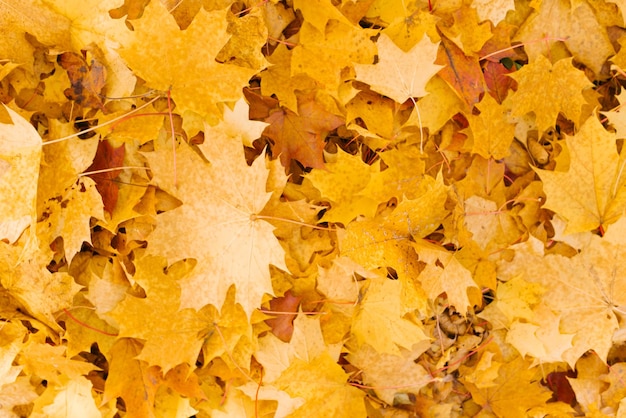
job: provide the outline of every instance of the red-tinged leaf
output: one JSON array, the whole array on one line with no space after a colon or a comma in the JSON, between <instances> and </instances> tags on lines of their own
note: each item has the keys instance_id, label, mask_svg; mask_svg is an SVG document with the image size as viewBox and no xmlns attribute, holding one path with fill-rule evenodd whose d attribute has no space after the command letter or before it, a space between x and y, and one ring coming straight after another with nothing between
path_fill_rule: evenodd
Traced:
<instances>
[{"instance_id":1,"label":"red-tinged leaf","mask_svg":"<svg viewBox=\"0 0 626 418\"><path fill-rule=\"evenodd\" d=\"M553 392L552 399L554 401L558 401L573 405L576 400L576 396L569 382L568 377L572 378L577 376L576 372L570 370L566 372L553 372L547 375L545 382L541 382Z\"/></svg>"},{"instance_id":2,"label":"red-tinged leaf","mask_svg":"<svg viewBox=\"0 0 626 418\"><path fill-rule=\"evenodd\" d=\"M294 330L293 323L297 313L301 298L293 295L291 291L287 291L283 297L279 297L270 301L270 310L273 312L281 312L274 318L266 320L266 322L272 329L272 333L284 342L290 342Z\"/></svg>"},{"instance_id":3,"label":"red-tinged leaf","mask_svg":"<svg viewBox=\"0 0 626 418\"><path fill-rule=\"evenodd\" d=\"M85 107L96 108L105 111L102 100L101 92L106 83L107 74L106 69L101 63L94 59L89 66L83 57L75 53L67 52L59 56L59 64L66 70L71 83L72 87L65 90L65 94L70 100L74 100L78 104Z\"/></svg>"},{"instance_id":4,"label":"red-tinged leaf","mask_svg":"<svg viewBox=\"0 0 626 418\"><path fill-rule=\"evenodd\" d=\"M470 107L479 102L481 94L485 91L483 74L477 56L466 56L461 49L452 42L443 36L441 36L441 45L435 63L446 66L438 73L457 93Z\"/></svg>"},{"instance_id":5,"label":"red-tinged leaf","mask_svg":"<svg viewBox=\"0 0 626 418\"><path fill-rule=\"evenodd\" d=\"M122 166L125 154L124 144L117 148L113 148L107 139L99 142L97 151L93 163L87 170L87 172L99 171ZM100 173L94 173L89 175L96 183L96 188L101 195L103 200L104 208L110 215L116 205L118 197L118 186L113 180L117 178L122 170L114 170Z\"/></svg>"},{"instance_id":6,"label":"red-tinged leaf","mask_svg":"<svg viewBox=\"0 0 626 418\"><path fill-rule=\"evenodd\" d=\"M493 35L483 46L479 54L481 61L488 60L496 63L505 58L509 58L512 60L521 60L526 59L522 49L513 47L511 39L519 28L514 25L501 22L493 31Z\"/></svg>"},{"instance_id":7,"label":"red-tinged leaf","mask_svg":"<svg viewBox=\"0 0 626 418\"><path fill-rule=\"evenodd\" d=\"M501 104L508 94L509 89L516 90L517 88L517 83L513 78L506 76L514 71L508 69L503 65L499 63L488 61L484 68L484 77L489 93L497 102Z\"/></svg>"},{"instance_id":8,"label":"red-tinged leaf","mask_svg":"<svg viewBox=\"0 0 626 418\"><path fill-rule=\"evenodd\" d=\"M263 96L257 91L255 91L248 87L243 89L243 93L250 106L249 116L251 120L264 120L269 116L271 111L277 109L279 106L279 101L273 97Z\"/></svg>"},{"instance_id":9,"label":"red-tinged leaf","mask_svg":"<svg viewBox=\"0 0 626 418\"><path fill-rule=\"evenodd\" d=\"M299 98L298 103L298 114L286 109L273 112L265 121L270 124L264 133L274 141L273 153L280 156L280 160L284 167L289 167L291 160L296 160L306 167L319 168L324 168L323 153L325 143L324 139L328 132L345 123L344 119L329 112L311 98Z\"/></svg>"}]
</instances>

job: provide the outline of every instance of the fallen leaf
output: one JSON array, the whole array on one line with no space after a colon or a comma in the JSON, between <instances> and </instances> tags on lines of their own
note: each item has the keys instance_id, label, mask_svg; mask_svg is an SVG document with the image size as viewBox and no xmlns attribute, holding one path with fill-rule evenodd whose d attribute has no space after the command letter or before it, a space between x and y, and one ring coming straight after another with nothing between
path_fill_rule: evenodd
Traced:
<instances>
[{"instance_id":1,"label":"fallen leaf","mask_svg":"<svg viewBox=\"0 0 626 418\"><path fill-rule=\"evenodd\" d=\"M442 48L439 48L437 55L436 63L443 66L442 70L439 72L439 76L445 80L465 103L470 107L476 104L480 99L481 94L485 91L483 73L478 62L478 58L474 56L468 56L455 44L444 36L441 36L441 42Z\"/></svg>"},{"instance_id":2,"label":"fallen leaf","mask_svg":"<svg viewBox=\"0 0 626 418\"><path fill-rule=\"evenodd\" d=\"M298 308L300 304L301 298L295 296L289 291L282 297L275 298L270 301L270 311L277 312L275 317L265 321L272 329L272 333L284 342L288 342L291 340L293 332L293 321L296 317Z\"/></svg>"},{"instance_id":3,"label":"fallen leaf","mask_svg":"<svg viewBox=\"0 0 626 418\"><path fill-rule=\"evenodd\" d=\"M413 345L429 339L420 325L403 315L404 307L391 301L399 301L403 283L382 277L367 280L367 286L361 288L361 292L363 300L355 312L351 331L356 347L360 347L364 344L368 344L375 350L380 353L396 355L400 353L400 348L412 349Z\"/></svg>"},{"instance_id":4,"label":"fallen leaf","mask_svg":"<svg viewBox=\"0 0 626 418\"><path fill-rule=\"evenodd\" d=\"M310 416L309 406L315 405L315 414L322 416L366 416L363 400L364 394L347 383L348 376L335 361L326 352L309 362L295 358L290 367L272 384L277 388L286 392L293 397L303 398L306 402L292 414L293 418ZM318 389L314 391L309 390L312 386Z\"/></svg>"},{"instance_id":5,"label":"fallen leaf","mask_svg":"<svg viewBox=\"0 0 626 418\"><path fill-rule=\"evenodd\" d=\"M41 145L41 138L33 127L24 119L9 108L4 107L11 117L12 124L0 124L0 197L0 212L4 215L0 223L0 239L8 239L9 243L14 243L29 225L33 225L36 220L37 179L39 174L39 162L42 154Z\"/></svg>"},{"instance_id":6,"label":"fallen leaf","mask_svg":"<svg viewBox=\"0 0 626 418\"><path fill-rule=\"evenodd\" d=\"M95 181L98 191L102 197L104 209L111 215L116 206L118 198L118 186L115 180L121 172L121 170L109 170L123 166L124 157L125 151L124 144L114 149L111 144L106 140L98 142L98 147L94 160L91 166L86 169L88 173L102 171L98 173L88 174Z\"/></svg>"},{"instance_id":7,"label":"fallen leaf","mask_svg":"<svg viewBox=\"0 0 626 418\"><path fill-rule=\"evenodd\" d=\"M531 61L535 61L540 56L545 55L549 56L550 50L556 42L562 42L577 60L584 63L596 74L600 74L603 62L615 52L605 30L602 26L594 8L586 2L579 2L574 7L569 0L559 0L551 2L541 2L519 29L513 40L525 43L525 49Z\"/></svg>"},{"instance_id":8,"label":"fallen leaf","mask_svg":"<svg viewBox=\"0 0 626 418\"><path fill-rule=\"evenodd\" d=\"M355 64L354 67L357 75L356 80L367 83L375 91L393 99L399 103L403 103L410 98L426 96L428 94L425 88L427 83L435 74L441 70L442 66L434 64L438 43L433 43L425 36L412 48L407 52L402 51L384 32L378 39L377 43L378 51L378 63L373 65Z\"/></svg>"},{"instance_id":9,"label":"fallen leaf","mask_svg":"<svg viewBox=\"0 0 626 418\"><path fill-rule=\"evenodd\" d=\"M127 415L133 417L144 417L153 416L153 407L157 389L161 383L161 377L158 367L154 366L150 367L146 363L135 358L142 350L141 343L134 339L122 338L116 343L108 354L110 359L109 370L111 377L107 380L103 397L103 402L107 402L120 396L125 401Z\"/></svg>"},{"instance_id":10,"label":"fallen leaf","mask_svg":"<svg viewBox=\"0 0 626 418\"><path fill-rule=\"evenodd\" d=\"M552 210L567 221L566 234L592 230L601 227L605 229L621 217L626 205L626 178L623 174L625 159L617 153L615 145L615 135L607 132L593 116L585 122L578 133L573 136L568 136L565 140L570 157L569 169L565 171L536 170L542 180L547 199L544 207Z\"/></svg>"},{"instance_id":11,"label":"fallen leaf","mask_svg":"<svg viewBox=\"0 0 626 418\"><path fill-rule=\"evenodd\" d=\"M542 132L555 125L559 111L577 125L582 124L582 107L587 104L583 91L593 86L582 72L573 67L571 59L562 59L553 64L543 55L539 55L535 60L509 76L518 82L518 88L516 92L508 97L503 104L511 107L514 116L523 116L531 111L535 114L538 131ZM543 90L541 95L536 94L539 87Z\"/></svg>"},{"instance_id":12,"label":"fallen leaf","mask_svg":"<svg viewBox=\"0 0 626 418\"><path fill-rule=\"evenodd\" d=\"M59 55L59 64L66 70L73 88L65 90L66 96L81 106L95 108L105 111L102 99L102 90L106 83L107 71L101 63L94 59L88 64L82 56L69 52Z\"/></svg>"},{"instance_id":13,"label":"fallen leaf","mask_svg":"<svg viewBox=\"0 0 626 418\"><path fill-rule=\"evenodd\" d=\"M134 276L134 280L145 289L146 297L142 298L128 295L107 315L115 320L119 327L119 338L135 338L145 341L143 348L136 359L145 362L151 366L157 365L166 373L180 364L194 365L202 345L201 332L206 326L201 317L195 310L188 308L180 309L180 281L191 267L186 267L184 261L168 266L163 258L147 256L137 261L137 271Z\"/></svg>"},{"instance_id":14,"label":"fallen leaf","mask_svg":"<svg viewBox=\"0 0 626 418\"><path fill-rule=\"evenodd\" d=\"M298 101L298 115L288 109L282 109L272 112L265 122L271 124L266 129L265 134L274 141L273 153L280 158L283 166L287 168L292 160L296 160L306 167L320 168L324 167L323 154L325 134L344 123L344 119L329 112L309 97L301 97Z\"/></svg>"},{"instance_id":15,"label":"fallen leaf","mask_svg":"<svg viewBox=\"0 0 626 418\"><path fill-rule=\"evenodd\" d=\"M208 11L200 10L191 24L185 31L180 31L175 21L160 2L153 2L146 7L143 17L134 23L134 32L125 40L119 53L136 75L146 80L150 87L163 91L171 90L171 95L180 112L193 111L207 118L215 124L222 115L216 103L239 100L242 86L243 87L254 73L255 69L215 61L216 57L231 35L227 32L226 11ZM195 58L191 60L178 58L181 53ZM146 45L160 45L146 49ZM211 39L210 43L206 43L206 39ZM228 73L226 77L222 70Z\"/></svg>"},{"instance_id":16,"label":"fallen leaf","mask_svg":"<svg viewBox=\"0 0 626 418\"><path fill-rule=\"evenodd\" d=\"M472 152L477 153L487 159L491 157L497 160L501 159L509 155L509 149L514 137L515 127L509 118L509 112L504 106L500 105L493 99L491 95L484 95L480 103L475 106L480 112L479 116L468 115L468 120L474 141Z\"/></svg>"},{"instance_id":17,"label":"fallen leaf","mask_svg":"<svg viewBox=\"0 0 626 418\"><path fill-rule=\"evenodd\" d=\"M215 135L199 147L211 163L208 163L183 142L177 151L178 159L188 162L178 170L178 188L172 183L173 162L170 148L152 153L145 153L155 176L153 180L156 185L182 200L183 205L158 216L159 227L151 235L150 254L166 256L172 262L193 257L198 263L193 273L182 285L181 306L200 308L208 303L221 308L231 283L237 286L237 302L241 303L248 315L260 306L265 293L272 294L268 262L284 269L284 252L272 232L274 228L263 219L255 219L254 215L260 213L270 197L265 188L268 175L264 159L258 158L250 168L245 162L242 142L222 135ZM229 167L229 177L222 176L223 167ZM190 231L188 225L195 225ZM203 241L211 245L202 245Z\"/></svg>"},{"instance_id":18,"label":"fallen leaf","mask_svg":"<svg viewBox=\"0 0 626 418\"><path fill-rule=\"evenodd\" d=\"M544 404L550 397L549 390L540 385L538 380L534 379L534 372L520 356L500 366L498 376L494 381L494 386L479 388L470 382L466 383L472 395L473 400L485 410L489 410L498 415L516 418L526 417L529 410L534 407Z\"/></svg>"}]
</instances>

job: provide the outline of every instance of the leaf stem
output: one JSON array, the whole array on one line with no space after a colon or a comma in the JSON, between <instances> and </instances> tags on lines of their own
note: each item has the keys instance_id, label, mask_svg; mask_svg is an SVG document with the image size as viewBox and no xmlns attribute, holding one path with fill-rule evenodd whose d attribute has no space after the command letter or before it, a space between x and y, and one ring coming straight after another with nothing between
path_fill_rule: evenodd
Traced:
<instances>
[{"instance_id":1,"label":"leaf stem","mask_svg":"<svg viewBox=\"0 0 626 418\"><path fill-rule=\"evenodd\" d=\"M115 167L104 169L92 171L81 173L77 176L79 177L88 176L93 174L97 174L115 171L125 169L133 169L152 170L148 167L138 166L122 166L118 167Z\"/></svg>"},{"instance_id":2,"label":"leaf stem","mask_svg":"<svg viewBox=\"0 0 626 418\"><path fill-rule=\"evenodd\" d=\"M75 322L84 327L93 331L104 335L116 337L119 336L119 333L110 333L91 326L88 324L80 320L71 314L68 309L64 308L63 307L63 312L71 319Z\"/></svg>"},{"instance_id":3,"label":"leaf stem","mask_svg":"<svg viewBox=\"0 0 626 418\"><path fill-rule=\"evenodd\" d=\"M98 125L76 133L60 138L49 141L43 142L41 146L49 145L65 141L72 138L77 137L86 133L91 132L108 125L112 124L125 117L136 112L137 112L155 102L160 97L156 97L139 107L117 118L108 121Z\"/></svg>"},{"instance_id":4,"label":"leaf stem","mask_svg":"<svg viewBox=\"0 0 626 418\"><path fill-rule=\"evenodd\" d=\"M479 61L482 61L486 59L504 52L518 48L530 44L539 42L554 41L561 41L563 42L568 40L569 36L563 38L561 37L546 37L529 41L523 42L517 45L513 45L509 47L501 49L491 53L479 58Z\"/></svg>"},{"instance_id":5,"label":"leaf stem","mask_svg":"<svg viewBox=\"0 0 626 418\"><path fill-rule=\"evenodd\" d=\"M264 220L273 220L296 224L298 225L310 227L314 229L332 231L336 231L336 228L318 226L302 222L289 219L263 215L251 214L251 220L263 219Z\"/></svg>"}]
</instances>

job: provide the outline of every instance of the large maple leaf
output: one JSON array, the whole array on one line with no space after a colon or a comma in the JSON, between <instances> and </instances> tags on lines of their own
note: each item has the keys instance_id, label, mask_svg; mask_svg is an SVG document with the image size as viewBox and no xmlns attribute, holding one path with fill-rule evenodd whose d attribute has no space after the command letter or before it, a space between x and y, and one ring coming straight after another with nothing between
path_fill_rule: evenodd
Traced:
<instances>
[{"instance_id":1,"label":"large maple leaf","mask_svg":"<svg viewBox=\"0 0 626 418\"><path fill-rule=\"evenodd\" d=\"M569 171L554 171L536 170L543 181L544 190L547 196L545 207L555 212L567 221L566 233L573 233L587 231L606 226L621 218L626 207L626 175L624 175L624 167L626 160L616 152L615 135L607 132L596 118L589 118L577 134L566 139L567 146L570 156Z\"/></svg>"},{"instance_id":2,"label":"large maple leaf","mask_svg":"<svg viewBox=\"0 0 626 418\"><path fill-rule=\"evenodd\" d=\"M217 102L234 101L240 98L242 88L257 70L236 65L218 63L215 58L231 36L227 32L226 10L208 12L200 10L191 24L184 32L179 29L174 19L160 2L154 2L147 6L143 17L134 23L135 30L120 50L120 54L136 75L144 79L150 87L164 91L171 88L171 94L180 112L190 110L206 117L214 123L221 117Z\"/></svg>"},{"instance_id":3,"label":"large maple leaf","mask_svg":"<svg viewBox=\"0 0 626 418\"><path fill-rule=\"evenodd\" d=\"M194 258L199 262L193 274L182 286L181 306L200 308L208 303L221 308L230 285L235 284L237 289L236 301L240 303L249 316L255 308L259 307L264 293L273 294L269 271L269 263L285 269L284 252L273 233L273 226L255 217L265 206L271 195L265 191L268 174L264 159L257 159L250 168L246 163L241 139L228 137L223 134L211 135L211 128L207 126L205 133L207 140L199 148L211 163L209 163L183 142L177 150L177 159L186 163L178 166L177 175L179 186L174 185L172 152L169 148L145 154L155 175L153 182L182 201L182 206L159 215L157 219L157 229L150 235L149 253L167 257L171 262L185 258Z\"/></svg>"}]
</instances>

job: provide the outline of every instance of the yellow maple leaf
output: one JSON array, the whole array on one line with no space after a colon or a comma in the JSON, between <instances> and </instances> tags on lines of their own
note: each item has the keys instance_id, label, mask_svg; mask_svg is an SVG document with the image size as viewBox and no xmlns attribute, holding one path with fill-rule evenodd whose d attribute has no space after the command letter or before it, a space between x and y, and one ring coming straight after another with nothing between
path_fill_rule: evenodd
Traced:
<instances>
[{"instance_id":1,"label":"yellow maple leaf","mask_svg":"<svg viewBox=\"0 0 626 418\"><path fill-rule=\"evenodd\" d=\"M451 40L467 55L475 54L480 51L485 42L494 35L488 22L484 22L480 23L476 7L462 6L452 13L454 20L454 24L449 27L444 24L439 27L444 36Z\"/></svg>"},{"instance_id":2,"label":"yellow maple leaf","mask_svg":"<svg viewBox=\"0 0 626 418\"><path fill-rule=\"evenodd\" d=\"M531 60L535 60L539 55L549 55L557 42L561 41L578 61L583 63L598 75L607 58L615 52L603 25L604 21L596 15L596 9L586 2L581 1L574 7L569 0L556 0L554 1L542 1L519 29L516 34L514 40L524 42L526 51ZM542 42L532 42L541 38Z\"/></svg>"},{"instance_id":3,"label":"yellow maple leaf","mask_svg":"<svg viewBox=\"0 0 626 418\"><path fill-rule=\"evenodd\" d=\"M500 21L504 20L508 11L515 8L514 0L474 0L471 5L475 8L480 21L491 20L494 26L498 25Z\"/></svg>"},{"instance_id":4,"label":"yellow maple leaf","mask_svg":"<svg viewBox=\"0 0 626 418\"><path fill-rule=\"evenodd\" d=\"M180 280L189 268L183 261L168 267L164 258L146 256L137 261L134 280L142 286L146 293L146 298L139 298L129 295L114 308L108 315L116 320L120 330L119 337L131 337L145 340L145 344L137 359L145 361L150 365L159 365L165 373L183 362L194 366L203 342L201 332L206 328L206 324L195 310L188 308L180 310Z\"/></svg>"},{"instance_id":5,"label":"yellow maple leaf","mask_svg":"<svg viewBox=\"0 0 626 418\"><path fill-rule=\"evenodd\" d=\"M401 353L395 354L380 352L369 345L365 344L355 351L351 351L347 357L349 362L361 370L360 379L374 390L381 399L389 404L394 404L394 396L398 393L415 393L432 381L432 377L428 371L414 361L418 357L430 347L430 341L426 340L420 344L417 344L413 350L405 350Z\"/></svg>"},{"instance_id":6,"label":"yellow maple leaf","mask_svg":"<svg viewBox=\"0 0 626 418\"><path fill-rule=\"evenodd\" d=\"M531 321L534 317L533 309L541 300L541 296L544 292L543 288L540 284L527 282L520 277L516 276L497 286L496 300L477 315L487 320L497 328L509 327L514 320L519 319L526 322Z\"/></svg>"},{"instance_id":7,"label":"yellow maple leaf","mask_svg":"<svg viewBox=\"0 0 626 418\"><path fill-rule=\"evenodd\" d=\"M380 353L400 354L399 346L410 350L415 343L422 343L429 340L420 324L403 315L404 307L398 303L402 289L402 284L398 281L380 277L375 279L367 279L367 286L362 289L363 298L355 312L351 332L357 347L367 343Z\"/></svg>"},{"instance_id":8,"label":"yellow maple leaf","mask_svg":"<svg viewBox=\"0 0 626 418\"><path fill-rule=\"evenodd\" d=\"M506 157L509 153L509 149L514 137L515 129L515 125L510 122L508 118L508 111L505 107L497 103L495 99L489 94L484 94L482 101L475 106L480 111L480 115L476 116L472 114L468 115L468 120L473 138L473 145L472 152L477 153L487 159L491 157L497 160Z\"/></svg>"},{"instance_id":9,"label":"yellow maple leaf","mask_svg":"<svg viewBox=\"0 0 626 418\"><path fill-rule=\"evenodd\" d=\"M494 201L483 198L477 195L472 195L463 202L463 225L472 235L472 239L482 250L495 251L504 248L520 239L523 234L519 227L517 220L510 212L499 209Z\"/></svg>"},{"instance_id":10,"label":"yellow maple leaf","mask_svg":"<svg viewBox=\"0 0 626 418\"><path fill-rule=\"evenodd\" d=\"M24 64L28 70L32 71L34 48L23 34L27 33L35 36L41 43L58 48L59 51L80 50L86 50L90 44L98 44L105 51L109 58L116 59L106 44L113 32L118 36L127 31L123 21L111 19L106 12L118 3L114 0L91 0L87 1L77 0L71 0L60 2L53 0L30 0L26 1L6 0L3 4L0 13L0 21L3 27L7 29L6 36L0 42L0 55L16 62Z\"/></svg>"},{"instance_id":11,"label":"yellow maple leaf","mask_svg":"<svg viewBox=\"0 0 626 418\"><path fill-rule=\"evenodd\" d=\"M303 16L305 16L307 21L319 31L323 33L325 30L329 20L335 20L341 23L350 24L350 22L332 3L322 0L314 0L310 1L300 0L294 0L294 7L302 12Z\"/></svg>"},{"instance_id":12,"label":"yellow maple leaf","mask_svg":"<svg viewBox=\"0 0 626 418\"><path fill-rule=\"evenodd\" d=\"M341 72L343 68L348 67L355 63L361 64L372 61L375 54L375 46L370 38L375 35L375 31L332 20L321 33L309 23L305 22L299 33L299 45L293 49L291 63L291 75L305 73L323 85L329 93L336 94L341 80Z\"/></svg>"},{"instance_id":13,"label":"yellow maple leaf","mask_svg":"<svg viewBox=\"0 0 626 418\"><path fill-rule=\"evenodd\" d=\"M418 120L416 111L411 114L411 122L416 126L421 126L426 127L434 132L439 131L454 115L460 111L464 112L465 114L469 113L468 106L450 86L450 85L437 75L430 79L425 87L428 94L417 102L417 106L420 116Z\"/></svg>"},{"instance_id":14,"label":"yellow maple leaf","mask_svg":"<svg viewBox=\"0 0 626 418\"><path fill-rule=\"evenodd\" d=\"M36 237L31 237L26 240L23 236L14 246L0 240L0 282L23 306L30 314L56 331L62 330L56 321L54 314L62 309L70 307L74 296L80 288L67 272L59 272L51 273L47 267L53 256L48 243L40 243Z\"/></svg>"},{"instance_id":15,"label":"yellow maple leaf","mask_svg":"<svg viewBox=\"0 0 626 418\"><path fill-rule=\"evenodd\" d=\"M568 222L565 233L569 234L593 230L600 227L605 228L620 218L626 208L626 176L624 172L625 159L616 152L615 135L607 132L595 117L587 120L578 133L565 139L570 157L569 171L565 172L556 171L536 170L542 180L547 199L544 207L554 211Z\"/></svg>"},{"instance_id":16,"label":"yellow maple leaf","mask_svg":"<svg viewBox=\"0 0 626 418\"><path fill-rule=\"evenodd\" d=\"M154 416L154 403L156 391L161 382L161 375L158 367L150 366L146 363L135 358L141 351L141 343L133 339L123 338L118 340L108 353L109 369L109 375L107 379L103 396L103 403L121 396L126 405L127 415L134 417L147 417Z\"/></svg>"},{"instance_id":17,"label":"yellow maple leaf","mask_svg":"<svg viewBox=\"0 0 626 418\"><path fill-rule=\"evenodd\" d=\"M555 124L559 112L563 112L565 116L573 121L577 125L581 123L582 107L587 104L582 91L593 86L584 74L572 65L572 59L562 59L553 64L543 55L539 55L536 59L516 72L510 74L518 83L518 90L513 94L508 96L504 103L511 108L514 116L523 116L530 112L534 112L539 132L543 132ZM537 88L542 88L542 94L537 94ZM547 96L551 100L546 100Z\"/></svg>"},{"instance_id":18,"label":"yellow maple leaf","mask_svg":"<svg viewBox=\"0 0 626 418\"><path fill-rule=\"evenodd\" d=\"M250 362L250 358L257 344L252 331L252 325L248 320L247 314L239 304L235 302L235 288L231 287L220 310L211 305L201 311L202 319L206 324L203 334L209 334L205 337L202 349L203 359L207 364L219 356L232 370L246 368Z\"/></svg>"},{"instance_id":19,"label":"yellow maple leaf","mask_svg":"<svg viewBox=\"0 0 626 418\"><path fill-rule=\"evenodd\" d=\"M609 388L602 393L602 402L618 411L620 402L626 399L626 386L624 382L626 378L626 363L620 362L621 363L612 364L607 373L602 376L602 380L610 384Z\"/></svg>"},{"instance_id":20,"label":"yellow maple leaf","mask_svg":"<svg viewBox=\"0 0 626 418\"><path fill-rule=\"evenodd\" d=\"M34 417L65 418L83 417L86 418L98 418L103 415L96 406L96 401L92 395L93 385L85 376L77 376L67 380L63 386L57 388L49 387L46 390L35 402L30 416Z\"/></svg>"},{"instance_id":21,"label":"yellow maple leaf","mask_svg":"<svg viewBox=\"0 0 626 418\"><path fill-rule=\"evenodd\" d=\"M520 276L527 282L540 284L545 291L542 296L543 303L559 317L559 333L564 334L574 334L571 348L564 351L561 357L573 367L578 359L589 350L593 349L601 359L605 360L612 345L613 334L619 327L617 316L621 311L620 307L626 305L626 273L620 260L624 257L624 249L622 245L613 243L594 235L589 234L589 241L575 256L570 258L555 254L544 255L542 244L533 237L527 243L515 245L515 258L510 262L503 262L498 266L499 278L505 281L513 277ZM550 333L551 324L535 321L546 333Z\"/></svg>"},{"instance_id":22,"label":"yellow maple leaf","mask_svg":"<svg viewBox=\"0 0 626 418\"><path fill-rule=\"evenodd\" d=\"M320 317L312 317L299 313L294 322L294 330L291 342L291 348L294 356L306 361L312 361L317 357L323 353L328 353L331 358L338 360L343 343L330 345L326 344L322 331L320 321Z\"/></svg>"},{"instance_id":23,"label":"yellow maple leaf","mask_svg":"<svg viewBox=\"0 0 626 418\"><path fill-rule=\"evenodd\" d=\"M277 388L288 393L292 397L304 398L305 403L289 417L297 418L327 416L340 417L367 416L363 399L365 394L357 389L347 384L348 376L338 364L327 353L323 353L309 362L296 358L291 364L273 384Z\"/></svg>"},{"instance_id":24,"label":"yellow maple leaf","mask_svg":"<svg viewBox=\"0 0 626 418\"><path fill-rule=\"evenodd\" d=\"M158 215L156 230L150 235L149 253L167 257L171 262L192 257L199 262L189 279L184 280L180 306L200 308L209 303L221 308L231 284L235 284L237 289L236 301L242 305L248 316L259 306L265 293L273 294L268 264L285 269L284 252L273 233L273 227L263 220L256 218L269 200L271 193L265 192L268 173L263 157L258 159L250 167L246 164L241 141L219 134L211 135L211 129L207 125L205 133L208 140L198 147L212 163L208 163L183 142L177 150L178 159L186 163L178 168L178 187L173 184L173 155L169 148L145 154L155 175L153 182L183 202L182 206Z\"/></svg>"},{"instance_id":25,"label":"yellow maple leaf","mask_svg":"<svg viewBox=\"0 0 626 418\"><path fill-rule=\"evenodd\" d=\"M339 149L336 154L326 154L326 171L315 170L306 176L321 193L322 197L330 200L331 207L324 215L320 222L338 222L346 225L360 214L371 218L376 212L379 202L373 199L363 192L369 182L371 175L378 171L378 164L370 165L365 164L359 155L353 156Z\"/></svg>"},{"instance_id":26,"label":"yellow maple leaf","mask_svg":"<svg viewBox=\"0 0 626 418\"><path fill-rule=\"evenodd\" d=\"M39 166L42 153L41 144L41 137L29 122L12 110L3 105L4 109L10 116L13 124L0 124L0 212L3 216L0 220L0 240L7 239L11 243L15 242L29 225L34 224L36 219L37 180L39 176Z\"/></svg>"},{"instance_id":27,"label":"yellow maple leaf","mask_svg":"<svg viewBox=\"0 0 626 418\"><path fill-rule=\"evenodd\" d=\"M550 391L541 385L537 378L535 372L520 356L513 360L500 365L497 377L492 385L480 387L469 381L464 379L465 386L469 389L472 395L472 401L477 403L486 411L491 411L497 416L504 416L514 418L523 418L528 416L527 411L534 407L543 405L551 396Z\"/></svg>"},{"instance_id":28,"label":"yellow maple leaf","mask_svg":"<svg viewBox=\"0 0 626 418\"><path fill-rule=\"evenodd\" d=\"M120 54L136 75L142 78L154 89L165 91L170 89L179 111L183 113L188 110L200 114L213 123L217 122L221 115L217 102L237 101L241 96L241 89L257 70L236 65L218 63L215 58L230 36L227 30L226 10L208 12L200 10L191 24L184 32L179 29L174 19L160 2L155 2L148 5L142 18L134 22L134 31L123 44Z\"/></svg>"},{"instance_id":29,"label":"yellow maple leaf","mask_svg":"<svg viewBox=\"0 0 626 418\"><path fill-rule=\"evenodd\" d=\"M23 353L18 362L24 371L30 375L34 375L49 382L50 386L61 387L67 384L68 380L76 379L96 369L96 366L82 361L67 358L65 354L65 347L61 346L54 346L42 342L38 342L32 337L24 348Z\"/></svg>"},{"instance_id":30,"label":"yellow maple leaf","mask_svg":"<svg viewBox=\"0 0 626 418\"><path fill-rule=\"evenodd\" d=\"M523 321L514 321L510 326L506 338L506 342L514 346L524 358L527 354L534 358L532 366L542 363L559 362L563 360L563 354L572 347L573 334L565 334L560 331L560 324L561 316L553 313L547 306L540 304L535 309L533 317L533 321L539 324Z\"/></svg>"},{"instance_id":31,"label":"yellow maple leaf","mask_svg":"<svg viewBox=\"0 0 626 418\"><path fill-rule=\"evenodd\" d=\"M373 90L391 98L399 103L403 103L411 97L425 97L428 93L425 88L427 83L443 66L434 64L437 53L438 43L433 43L425 36L412 48L407 52L402 51L384 32L379 38L377 42L379 62L373 65L354 64L357 75L356 79L370 85Z\"/></svg>"},{"instance_id":32,"label":"yellow maple leaf","mask_svg":"<svg viewBox=\"0 0 626 418\"><path fill-rule=\"evenodd\" d=\"M91 218L103 219L104 215L102 197L98 192L92 179L83 177L78 180L60 196L61 200L57 197L46 202L44 213L49 214L46 219L39 223L39 236L42 241L52 243L56 237L62 237L66 260L68 264L80 250L84 242L91 243Z\"/></svg>"},{"instance_id":33,"label":"yellow maple leaf","mask_svg":"<svg viewBox=\"0 0 626 418\"><path fill-rule=\"evenodd\" d=\"M476 285L469 270L462 265L452 252L447 251L439 246L421 240L414 245L420 260L428 264L419 276L422 287L431 300L435 300L440 294L445 293L450 304L455 307L457 311L464 315L468 313L475 305L480 305L481 301L480 289Z\"/></svg>"},{"instance_id":34,"label":"yellow maple leaf","mask_svg":"<svg viewBox=\"0 0 626 418\"><path fill-rule=\"evenodd\" d=\"M611 416L615 416L610 408L603 408L603 393L606 387L606 383L597 377L607 374L608 369L607 364L596 356L587 356L579 360L576 365L577 377L568 377L567 379L575 395L579 407L585 414L585 416L603 418ZM613 365L610 366L611 370Z\"/></svg>"},{"instance_id":35,"label":"yellow maple leaf","mask_svg":"<svg viewBox=\"0 0 626 418\"><path fill-rule=\"evenodd\" d=\"M379 202L387 202L394 197L399 201L405 198L412 199L421 198L425 200L435 199L431 201L433 209L438 203L438 198L442 192L443 182L439 179L435 182L432 177L424 176L425 164L420 157L421 153L419 144L420 138L416 135L418 141L399 144L393 149L380 153L380 157L386 166L384 170L373 174L363 193ZM424 199L427 193L434 193L428 199Z\"/></svg>"},{"instance_id":36,"label":"yellow maple leaf","mask_svg":"<svg viewBox=\"0 0 626 418\"><path fill-rule=\"evenodd\" d=\"M404 51L408 51L416 45L426 34L431 40L436 41L440 39L438 30L436 24L439 18L427 10L420 8L410 13L405 7L404 2L386 1L381 4L380 12L382 20L392 19L382 32L389 36L394 42L398 46ZM375 2L370 9L370 13L377 9ZM393 10L398 7L401 10ZM382 15L386 15L389 17L382 17Z\"/></svg>"},{"instance_id":37,"label":"yellow maple leaf","mask_svg":"<svg viewBox=\"0 0 626 418\"><path fill-rule=\"evenodd\" d=\"M268 59L271 64L266 70L260 73L261 81L261 93L265 96L270 96L275 95L284 107L297 113L298 107L298 99L296 94L296 90L303 90L312 89L317 85L311 77L304 73L292 76L292 51L287 48L287 46L281 43L277 47L273 54Z\"/></svg>"}]
</instances>

